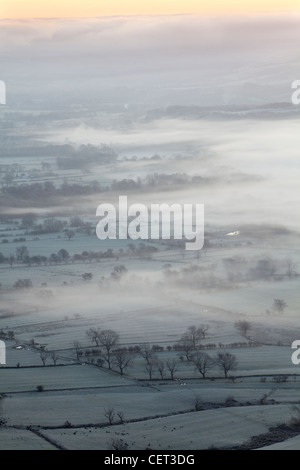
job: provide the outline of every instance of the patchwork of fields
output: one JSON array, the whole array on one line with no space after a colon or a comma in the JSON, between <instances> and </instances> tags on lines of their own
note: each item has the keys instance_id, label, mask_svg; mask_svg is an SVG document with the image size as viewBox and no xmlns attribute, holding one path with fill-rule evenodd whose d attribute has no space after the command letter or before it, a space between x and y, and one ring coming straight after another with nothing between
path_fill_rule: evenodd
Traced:
<instances>
[{"instance_id":1,"label":"patchwork of fields","mask_svg":"<svg viewBox=\"0 0 300 470\"><path fill-rule=\"evenodd\" d=\"M80 297L90 299L77 304L78 291L75 286L54 287L55 297L50 305L41 305L36 311L30 311L30 302L35 301L33 292L14 293L14 299L21 309L17 314L1 319L1 330L14 330L14 339L7 340L7 365L0 368L0 385L1 449L107 449L124 444L130 449L178 449L237 448L251 444L255 436L267 436L270 428L290 423L300 414L299 405L300 375L296 366L292 364L290 342L298 325L293 315L273 318L270 327L268 315L250 315L217 308L207 293L203 293L206 303L202 306L195 295L192 302L187 302L184 295L178 297L178 301L162 292L156 298L149 294L133 296L120 285L121 301L109 292L100 292L94 282L88 285L81 284ZM238 362L237 368L225 377L217 366L212 367L204 379L182 350L174 348L179 342L187 326L204 323L209 326L207 337L201 340L201 350L213 357L223 350L235 356ZM105 364L98 364L101 353L88 337L87 330L99 327L119 332L119 347L130 349L131 362L122 375L115 365L110 371ZM150 377L146 359L133 348L141 344L156 345L154 366ZM251 329L246 340L234 325L242 317L251 322ZM173 379L166 365L161 375L157 364L176 361ZM298 442L290 429L291 440L285 435L286 448L297 448ZM261 443L265 442L265 448L285 447L262 437ZM41 357L43 350L48 354L44 367ZM8 291L2 295L8 302L11 295ZM54 351L57 356L54 363L50 358ZM80 347L82 354L78 357L75 351Z\"/></svg>"}]
</instances>

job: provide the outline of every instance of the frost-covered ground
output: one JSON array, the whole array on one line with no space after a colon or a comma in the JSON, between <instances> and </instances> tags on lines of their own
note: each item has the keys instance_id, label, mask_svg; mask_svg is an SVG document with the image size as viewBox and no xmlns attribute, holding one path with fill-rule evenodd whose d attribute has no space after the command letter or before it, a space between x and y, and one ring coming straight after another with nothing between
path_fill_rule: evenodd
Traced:
<instances>
[{"instance_id":1,"label":"frost-covered ground","mask_svg":"<svg viewBox=\"0 0 300 470\"><path fill-rule=\"evenodd\" d=\"M220 351L219 343L227 344L246 341L233 325L239 314L193 303L185 305L184 301L167 303L162 298L152 299L152 306L145 295L144 300L149 308L143 309L135 296L124 296L125 302L121 311L117 302L111 302L109 294L101 296L99 306L79 308L74 297L68 295L64 301L68 307L52 308L2 319L8 329L14 329L17 342L25 348L17 350L15 341L7 341L8 368L0 368L1 417L7 422L1 431L7 430L7 439L1 441L1 448L20 448L61 447L71 449L108 449L112 438L123 439L131 449L200 449L241 445L254 436L266 433L270 427L289 421L295 413L293 407L299 403L300 378L297 367L291 363L291 346L261 345L242 347L226 347L226 351L236 355L238 363L234 381L223 377L221 371L213 367L204 381L191 364L177 358L182 353L165 348L177 342L187 325L202 322L209 324L210 328L207 339L202 341L203 345L215 342L216 348L205 351L213 357ZM73 342L80 341L83 350L92 347L85 330L98 326L114 329L120 333L120 346L146 342L160 344L165 350L156 353L159 360L178 359L178 364L173 381L166 370L164 379L155 371L150 381L142 356L133 355L133 364L127 368L123 377L115 370L109 371L89 364L77 365ZM46 350L58 352L60 366L53 366L49 357L46 368L42 366L39 349L29 344L32 338L46 346ZM289 334L290 328L297 326L296 318L277 318L275 323L276 341ZM269 333L269 316L258 318L254 315L252 336L255 332L254 326ZM22 429L16 430L14 426L41 426L43 436L50 439L51 445L42 437ZM111 407L114 411L114 425L109 427L105 411ZM286 381L280 382L275 379L283 374L287 376ZM126 424L118 424L120 411ZM195 411L196 399L203 411ZM9 441L9 436L16 432L14 441ZM71 429L61 427L70 422ZM40 384L45 391L36 391ZM94 289L91 285L87 290L90 294ZM86 359L82 357L80 362L85 363Z\"/></svg>"},{"instance_id":2,"label":"frost-covered ground","mask_svg":"<svg viewBox=\"0 0 300 470\"><path fill-rule=\"evenodd\" d=\"M269 427L280 423L290 415L290 406L284 406L261 406L254 407L230 408L189 413L182 415L158 418L141 422L119 425L101 429L92 428L72 430L47 430L46 434L70 449L107 449L111 439L122 439L128 444L129 448L140 450L148 448L157 450L161 449L170 450L208 449L212 447L230 447L234 445L242 444L253 436L267 431Z\"/></svg>"}]
</instances>

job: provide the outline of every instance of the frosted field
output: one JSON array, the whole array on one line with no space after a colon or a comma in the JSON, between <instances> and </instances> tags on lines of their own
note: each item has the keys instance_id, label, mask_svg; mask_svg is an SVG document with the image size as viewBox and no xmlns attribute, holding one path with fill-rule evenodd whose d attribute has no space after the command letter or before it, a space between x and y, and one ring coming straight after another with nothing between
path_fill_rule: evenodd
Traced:
<instances>
[{"instance_id":1,"label":"frosted field","mask_svg":"<svg viewBox=\"0 0 300 470\"><path fill-rule=\"evenodd\" d=\"M250 283L246 286L238 289L223 291L221 296L215 296L214 301L215 307L229 309L236 313L240 312L250 316L249 318L265 316L265 311L270 308L273 299L277 297L285 297L289 299L289 315L298 317L299 313L300 296L300 292L298 288L299 280L295 279L288 282L266 282L262 281ZM201 293L196 296L197 300L206 305L210 305L212 301L210 294ZM270 316L269 321L271 327L278 322L276 316ZM183 293L183 298L187 297ZM297 326L300 329L299 322Z\"/></svg>"},{"instance_id":2,"label":"frosted field","mask_svg":"<svg viewBox=\"0 0 300 470\"><path fill-rule=\"evenodd\" d=\"M0 450L9 450L13 451L18 450L56 450L56 447L50 443L39 437L33 433L27 430L0 428Z\"/></svg>"},{"instance_id":3,"label":"frosted field","mask_svg":"<svg viewBox=\"0 0 300 470\"><path fill-rule=\"evenodd\" d=\"M260 383L258 379L251 379L237 380L233 386L230 381L220 380L215 384L208 381L197 380L181 382L156 381L148 382L138 382L124 378L118 382L111 373L111 379L98 381L96 388L90 388L91 380L78 370L78 381L74 390L63 391L64 384L49 384L49 379L44 381L45 387L45 392L28 392L8 394L1 402L2 417L8 420L9 425L22 425L61 426L68 420L75 426L92 424L96 425L108 423L103 411L111 406L116 412L123 411L125 420L140 420L150 417L163 416L180 412L187 412L194 409L195 399L199 398L204 407L206 403L223 406L227 398L232 395L237 402L255 404L259 403L263 396L272 392L267 400L274 411L277 406L272 403L288 403L292 414L292 406L299 402L299 380L295 383L292 378L288 383L278 385L273 383L271 378L265 383ZM58 389L47 392L47 387L56 386Z\"/></svg>"},{"instance_id":4,"label":"frosted field","mask_svg":"<svg viewBox=\"0 0 300 470\"><path fill-rule=\"evenodd\" d=\"M108 449L110 439L122 439L129 444L129 448L139 450L148 448L157 450L208 449L212 446L217 447L229 447L233 445L242 444L253 436L266 432L269 427L280 423L290 415L289 406L263 407L231 408L190 413L183 415L174 416L149 420L143 422L118 425L109 428L97 429L58 430L47 430L46 435L58 441L69 449Z\"/></svg>"},{"instance_id":5,"label":"frosted field","mask_svg":"<svg viewBox=\"0 0 300 470\"><path fill-rule=\"evenodd\" d=\"M16 329L16 336L27 340L36 335L49 333L49 337L45 340L51 350L53 341L60 341L55 346L62 348L69 347L71 339L63 338L64 335L70 336L73 330L77 340L83 340L85 333L85 326L89 327L94 325L118 329L123 341L140 342L144 340L153 341L162 341L177 340L183 329L196 322L204 322L210 325L210 342L221 342L226 343L238 341L237 334L233 327L233 323L242 318L253 324L248 336L262 342L291 344L291 338L300 330L298 320L299 291L297 279L278 282L255 282L243 287L213 291L180 290L170 286L160 284L162 278L147 266L153 266L154 261L134 261L133 270L128 265L128 273L125 280L118 284L118 295L114 294L114 284L102 289L98 287L97 282L105 274L110 273L117 262L94 263L85 265L74 265L34 268L23 268L25 272L6 268L4 273L7 280L12 276L14 282L20 278L31 278L36 285L40 284L45 275L50 286L30 291L2 291L2 313L7 317L7 311L12 311L20 317L0 318L0 328L4 327ZM264 311L271 308L273 300L276 296L287 299L288 309L283 315L274 314L268 315ZM90 283L83 282L80 275L85 272L94 272L95 279ZM50 297L43 298L43 290L50 290ZM65 323L54 325L51 331L51 322L58 320ZM46 331L39 332L38 323L50 323L40 327ZM127 328L132 320L134 327ZM62 285L65 279L69 285ZM128 331L132 332L128 339ZM135 270L136 265L141 271ZM267 341L269 335L272 341Z\"/></svg>"},{"instance_id":6,"label":"frosted field","mask_svg":"<svg viewBox=\"0 0 300 470\"><path fill-rule=\"evenodd\" d=\"M83 365L76 365L72 366L52 367L40 367L28 369L24 368L16 369L5 369L1 370L1 376L0 393L27 391L36 390L37 385L43 385L45 389L67 389L96 387L111 386L109 385L123 384L126 380L118 375L111 376L95 367L86 367Z\"/></svg>"}]
</instances>

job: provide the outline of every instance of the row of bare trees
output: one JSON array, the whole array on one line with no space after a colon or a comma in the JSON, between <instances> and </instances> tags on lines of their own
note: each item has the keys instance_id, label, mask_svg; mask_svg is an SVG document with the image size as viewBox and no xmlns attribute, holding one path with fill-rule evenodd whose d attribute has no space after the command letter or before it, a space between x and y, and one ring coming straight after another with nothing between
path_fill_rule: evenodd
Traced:
<instances>
[{"instance_id":1,"label":"row of bare trees","mask_svg":"<svg viewBox=\"0 0 300 470\"><path fill-rule=\"evenodd\" d=\"M198 350L200 346L200 340L205 339L209 330L208 325L202 325L197 326L189 326L182 336L179 343L185 348L187 361L192 363L197 371L205 378L209 370L216 366L220 368L223 372L226 378L230 370L236 369L238 363L234 355L226 351L220 352L213 358L207 354ZM100 355L103 362L110 370L113 365L123 374L125 369L132 364L132 353L128 352L127 348L116 348L119 341L119 336L114 330L103 330L99 328L91 328L86 333L90 340L98 347L104 348ZM135 348L136 352L145 360L145 370L151 380L157 371L161 379L166 378L166 371L173 381L175 374L178 370L179 362L177 357L162 360L154 353L159 352L148 343L142 343Z\"/></svg>"},{"instance_id":2,"label":"row of bare trees","mask_svg":"<svg viewBox=\"0 0 300 470\"><path fill-rule=\"evenodd\" d=\"M217 367L223 371L225 379L226 377L227 379L229 371L237 369L238 363L235 355L225 351L224 352L220 352L214 357L212 357L206 353L197 351L192 354L187 362L194 365L194 370L199 372L204 380L207 376L208 372L215 367ZM149 355L146 360L145 369L149 376L150 381L156 372L158 373L161 379L166 378L166 371L168 372L171 379L174 380L175 374L178 370L179 363L178 358L170 358L166 360L159 360L157 356L153 356L149 357Z\"/></svg>"},{"instance_id":3,"label":"row of bare trees","mask_svg":"<svg viewBox=\"0 0 300 470\"><path fill-rule=\"evenodd\" d=\"M46 363L48 359L52 359L53 363L53 365L57 365L57 362L59 358L58 354L54 351L50 352L48 352L44 350L42 350L39 354L41 360L43 364L43 366L46 366Z\"/></svg>"},{"instance_id":4,"label":"row of bare trees","mask_svg":"<svg viewBox=\"0 0 300 470\"><path fill-rule=\"evenodd\" d=\"M226 351L220 352L214 357L212 357L205 353L199 350L201 347L201 341L207 338L209 330L209 326L205 324L201 324L197 326L193 325L188 327L181 337L176 348L185 352L185 358L187 362L193 364L196 370L200 373L203 378L206 378L207 373L216 366L221 369L224 374L225 378L227 378L229 371L236 369L238 364L236 356ZM177 358L173 358L166 361L159 360L151 347L148 343L139 345L139 352L146 362L146 370L151 380L155 371L157 371L162 379L164 378L165 370L168 370L172 379L174 379L174 375L178 368L178 362Z\"/></svg>"},{"instance_id":5,"label":"row of bare trees","mask_svg":"<svg viewBox=\"0 0 300 470\"><path fill-rule=\"evenodd\" d=\"M159 358L157 354L161 349L155 348L148 343L142 343L135 347L134 351L124 347L119 347L119 334L113 330L109 329L93 328L86 330L86 334L89 339L97 347L91 352L97 356L97 360L92 359L90 362L102 367L105 366L109 369L116 368L122 376L126 368L132 365L134 355L138 354L144 359L145 363L144 370L148 374L150 381L157 373L162 380L168 376L173 380L179 367L179 357L170 357L166 359ZM206 338L209 330L208 325L202 325L188 327L181 337L178 343L179 349L185 351L185 359L181 355L181 360L193 365L195 371L198 371L205 380L210 370L218 366L224 374L227 379L229 371L236 369L238 364L236 356L226 351L219 352L214 358L199 349L202 347L200 341ZM40 357L44 367L48 359L52 359L53 365L57 365L59 357L55 351L49 352L43 349L40 353ZM82 344L78 341L73 341L73 347L77 360L80 361L83 354ZM238 327L246 334L250 325L239 322Z\"/></svg>"}]
</instances>

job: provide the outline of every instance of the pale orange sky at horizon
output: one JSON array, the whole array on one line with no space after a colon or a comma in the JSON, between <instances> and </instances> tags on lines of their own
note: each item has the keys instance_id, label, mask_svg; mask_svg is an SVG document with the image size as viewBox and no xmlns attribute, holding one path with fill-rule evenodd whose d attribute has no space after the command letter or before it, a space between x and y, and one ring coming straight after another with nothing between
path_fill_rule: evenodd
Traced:
<instances>
[{"instance_id":1,"label":"pale orange sky at horizon","mask_svg":"<svg viewBox=\"0 0 300 470\"><path fill-rule=\"evenodd\" d=\"M233 14L269 12L274 13L281 11L287 12L300 11L300 0L190 0L142 0L111 0L107 1L103 0L53 0L49 1L33 0L2 0L0 6L0 18L53 18L76 17L89 17L123 15L156 15L189 13L194 14L200 13L205 14Z\"/></svg>"}]
</instances>

